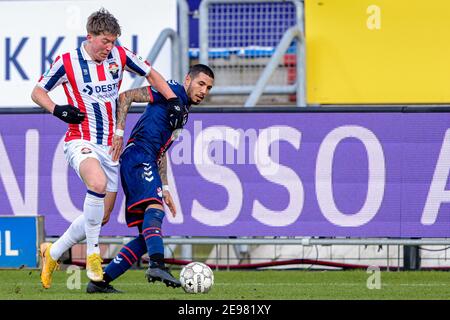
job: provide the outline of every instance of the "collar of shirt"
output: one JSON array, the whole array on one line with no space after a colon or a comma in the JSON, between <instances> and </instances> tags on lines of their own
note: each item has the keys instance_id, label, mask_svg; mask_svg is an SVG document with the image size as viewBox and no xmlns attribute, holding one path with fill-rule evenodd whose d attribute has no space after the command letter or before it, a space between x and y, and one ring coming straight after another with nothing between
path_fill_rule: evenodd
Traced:
<instances>
[{"instance_id":1,"label":"collar of shirt","mask_svg":"<svg viewBox=\"0 0 450 320\"><path fill-rule=\"evenodd\" d=\"M86 40L82 42L80 50L81 50L81 54L84 60L88 61L92 61L93 63L101 65L104 61L100 62L98 62L92 59L92 58L87 51L85 47L86 44L87 46L87 40Z\"/></svg>"},{"instance_id":2,"label":"collar of shirt","mask_svg":"<svg viewBox=\"0 0 450 320\"><path fill-rule=\"evenodd\" d=\"M189 102L189 98L188 98L187 94L183 85L179 86L181 87L180 93L181 93L179 97L180 97L184 105L186 105L189 110L191 106Z\"/></svg>"},{"instance_id":3,"label":"collar of shirt","mask_svg":"<svg viewBox=\"0 0 450 320\"><path fill-rule=\"evenodd\" d=\"M81 45L81 54L84 60L89 61L87 60L93 61L93 60L90 56L85 48L86 44L87 46L87 41L83 41Z\"/></svg>"}]
</instances>

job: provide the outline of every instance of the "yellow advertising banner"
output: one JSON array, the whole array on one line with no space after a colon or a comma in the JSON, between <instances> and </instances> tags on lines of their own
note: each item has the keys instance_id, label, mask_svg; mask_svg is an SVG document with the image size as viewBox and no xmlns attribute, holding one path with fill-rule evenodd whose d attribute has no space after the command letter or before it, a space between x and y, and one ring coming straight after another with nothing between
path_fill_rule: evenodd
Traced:
<instances>
[{"instance_id":1,"label":"yellow advertising banner","mask_svg":"<svg viewBox=\"0 0 450 320\"><path fill-rule=\"evenodd\" d=\"M307 100L309 104L393 104L450 103L450 0L305 0L306 67L307 77Z\"/></svg>"}]
</instances>

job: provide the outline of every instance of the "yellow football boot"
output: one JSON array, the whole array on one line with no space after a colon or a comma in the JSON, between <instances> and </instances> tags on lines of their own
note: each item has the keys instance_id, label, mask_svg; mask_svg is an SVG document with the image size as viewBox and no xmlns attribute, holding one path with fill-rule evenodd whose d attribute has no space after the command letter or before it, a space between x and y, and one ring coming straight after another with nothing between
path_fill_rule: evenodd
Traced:
<instances>
[{"instance_id":1,"label":"yellow football boot","mask_svg":"<svg viewBox=\"0 0 450 320\"><path fill-rule=\"evenodd\" d=\"M103 275L102 264L103 260L101 258L99 254L95 253L88 256L87 259L86 267L87 273L88 278L93 281L98 282L103 280Z\"/></svg>"},{"instance_id":2,"label":"yellow football boot","mask_svg":"<svg viewBox=\"0 0 450 320\"><path fill-rule=\"evenodd\" d=\"M45 242L40 245L40 253L42 261L42 265L41 274L40 274L42 286L46 289L47 289L51 287L52 279L52 275L56 268L57 269L59 265L57 261L53 259L50 255L50 249L52 245L51 243Z\"/></svg>"}]
</instances>

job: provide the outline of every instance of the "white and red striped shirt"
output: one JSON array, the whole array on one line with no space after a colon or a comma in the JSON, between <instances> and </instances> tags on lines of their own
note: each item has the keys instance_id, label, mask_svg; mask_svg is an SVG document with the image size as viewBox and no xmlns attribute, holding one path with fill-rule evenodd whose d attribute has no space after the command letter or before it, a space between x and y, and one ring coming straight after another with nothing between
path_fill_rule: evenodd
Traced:
<instances>
[{"instance_id":1,"label":"white and red striped shirt","mask_svg":"<svg viewBox=\"0 0 450 320\"><path fill-rule=\"evenodd\" d=\"M48 92L62 84L69 104L74 106L86 113L85 120L80 124L70 124L65 138L66 142L77 139L82 139L103 145L111 145L116 123L116 106L124 70L132 72L141 76L147 76L151 70L150 63L123 47L115 46L107 58L101 63L95 62L86 51L83 43L80 48L57 57L49 69L39 80L38 85Z\"/></svg>"}]
</instances>

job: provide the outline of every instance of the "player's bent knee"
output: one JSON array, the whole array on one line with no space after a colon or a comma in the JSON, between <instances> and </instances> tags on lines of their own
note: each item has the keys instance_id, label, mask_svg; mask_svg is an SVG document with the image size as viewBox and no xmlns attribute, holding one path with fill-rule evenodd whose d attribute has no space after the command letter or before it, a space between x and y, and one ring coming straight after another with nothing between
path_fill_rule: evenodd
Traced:
<instances>
[{"instance_id":1,"label":"player's bent knee","mask_svg":"<svg viewBox=\"0 0 450 320\"><path fill-rule=\"evenodd\" d=\"M101 194L105 194L107 185L107 178L98 160L94 158L89 158L82 161L80 165L80 174L84 182L88 189L94 192Z\"/></svg>"},{"instance_id":2,"label":"player's bent knee","mask_svg":"<svg viewBox=\"0 0 450 320\"><path fill-rule=\"evenodd\" d=\"M95 181L89 182L86 183L87 189L99 194L105 194L106 192L106 180L104 181L103 182L100 178L99 181Z\"/></svg>"},{"instance_id":3,"label":"player's bent knee","mask_svg":"<svg viewBox=\"0 0 450 320\"><path fill-rule=\"evenodd\" d=\"M144 217L149 220L149 226L152 227L156 227L160 228L162 225L163 220L165 215L164 211L159 209L152 208L148 210L147 210L145 214L149 216L148 217Z\"/></svg>"}]
</instances>

